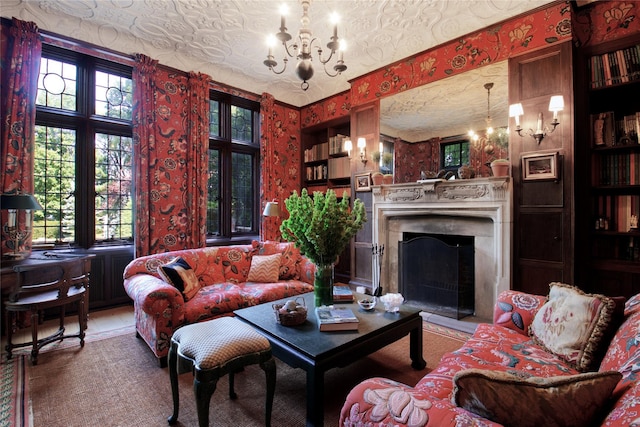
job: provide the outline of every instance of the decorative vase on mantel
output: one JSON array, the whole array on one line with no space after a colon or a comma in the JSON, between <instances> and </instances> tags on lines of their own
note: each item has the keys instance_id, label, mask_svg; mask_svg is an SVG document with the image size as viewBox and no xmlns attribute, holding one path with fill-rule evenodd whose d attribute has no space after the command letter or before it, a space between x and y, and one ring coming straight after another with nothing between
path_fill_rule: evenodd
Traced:
<instances>
[{"instance_id":1,"label":"decorative vase on mantel","mask_svg":"<svg viewBox=\"0 0 640 427\"><path fill-rule=\"evenodd\" d=\"M316 267L314 275L314 297L315 307L325 306L333 304L333 294L334 272L334 263L329 264L316 264L315 267Z\"/></svg>"}]
</instances>

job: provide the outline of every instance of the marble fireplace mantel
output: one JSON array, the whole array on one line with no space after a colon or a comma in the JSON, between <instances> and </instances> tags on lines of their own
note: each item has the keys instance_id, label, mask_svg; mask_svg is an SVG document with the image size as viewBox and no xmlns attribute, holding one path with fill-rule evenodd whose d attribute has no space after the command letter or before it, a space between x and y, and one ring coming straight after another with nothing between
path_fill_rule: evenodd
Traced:
<instances>
[{"instance_id":1,"label":"marble fireplace mantel","mask_svg":"<svg viewBox=\"0 0 640 427\"><path fill-rule=\"evenodd\" d=\"M384 292L398 292L398 244L404 232L463 235L475 237L475 315L484 319L491 319L496 298L500 291L511 289L512 184L509 177L491 177L466 180L443 181L438 179L417 181L413 183L373 186L372 222L373 226L373 244L379 246L384 245L384 255L379 266L374 261L373 270L374 286L380 281Z\"/></svg>"}]
</instances>

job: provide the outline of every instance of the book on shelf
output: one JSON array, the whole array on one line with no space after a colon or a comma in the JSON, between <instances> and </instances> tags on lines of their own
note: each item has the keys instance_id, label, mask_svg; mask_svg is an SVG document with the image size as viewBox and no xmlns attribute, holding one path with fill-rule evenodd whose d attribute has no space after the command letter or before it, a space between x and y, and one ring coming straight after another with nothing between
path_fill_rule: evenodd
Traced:
<instances>
[{"instance_id":1,"label":"book on shelf","mask_svg":"<svg viewBox=\"0 0 640 427\"><path fill-rule=\"evenodd\" d=\"M333 331L354 330L358 330L359 321L358 319L350 308L344 307L322 306L324 307L316 307L316 316L318 320L319 330L322 331Z\"/></svg>"},{"instance_id":2,"label":"book on shelf","mask_svg":"<svg viewBox=\"0 0 640 427\"><path fill-rule=\"evenodd\" d=\"M616 133L614 117L614 112L602 112L591 115L591 125L593 141L593 145L602 147L607 146L614 146L616 143Z\"/></svg>"},{"instance_id":3,"label":"book on shelf","mask_svg":"<svg viewBox=\"0 0 640 427\"><path fill-rule=\"evenodd\" d=\"M352 289L347 285L333 285L333 298L334 302L354 302L354 295Z\"/></svg>"},{"instance_id":4,"label":"book on shelf","mask_svg":"<svg viewBox=\"0 0 640 427\"><path fill-rule=\"evenodd\" d=\"M591 84L591 88L595 89L619 84L640 79L640 45L635 45L623 49L592 56L588 62Z\"/></svg>"}]
</instances>

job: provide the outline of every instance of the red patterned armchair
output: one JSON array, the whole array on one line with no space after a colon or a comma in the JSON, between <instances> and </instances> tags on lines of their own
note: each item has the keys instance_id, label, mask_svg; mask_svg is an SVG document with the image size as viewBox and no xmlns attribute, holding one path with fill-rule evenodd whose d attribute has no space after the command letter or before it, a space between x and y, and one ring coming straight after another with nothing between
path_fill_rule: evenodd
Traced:
<instances>
[{"instance_id":1,"label":"red patterned armchair","mask_svg":"<svg viewBox=\"0 0 640 427\"><path fill-rule=\"evenodd\" d=\"M440 362L413 387L385 378L370 378L355 386L347 396L340 415L340 427L405 426L496 426L507 425L530 426L640 426L640 293L627 301L613 298L594 298L566 285L553 283L548 298L508 290L499 296L495 309L493 324L480 324L471 338L459 349L443 356Z\"/></svg>"},{"instance_id":2,"label":"red patterned armchair","mask_svg":"<svg viewBox=\"0 0 640 427\"><path fill-rule=\"evenodd\" d=\"M124 269L124 288L134 302L136 334L144 339L158 359L161 367L165 365L172 334L178 328L184 325L203 321L226 315L233 315L234 310L312 291L314 266L292 243L266 242L254 242L250 245L240 245L182 250L141 257L134 260ZM184 259L192 271L187 271L194 279L195 284L189 291L169 282L157 269L161 266L165 266L178 258ZM250 277L253 257L280 254L275 277L268 279ZM179 273L185 273L183 268Z\"/></svg>"}]
</instances>

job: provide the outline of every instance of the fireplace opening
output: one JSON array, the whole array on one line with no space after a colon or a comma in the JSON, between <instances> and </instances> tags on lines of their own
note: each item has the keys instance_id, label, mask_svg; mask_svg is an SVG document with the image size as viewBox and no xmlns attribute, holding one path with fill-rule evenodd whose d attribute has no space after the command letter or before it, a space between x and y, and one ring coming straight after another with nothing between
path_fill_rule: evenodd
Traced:
<instances>
[{"instance_id":1,"label":"fireplace opening","mask_svg":"<svg viewBox=\"0 0 640 427\"><path fill-rule=\"evenodd\" d=\"M475 295L474 236L468 236L415 233L404 232L398 246L399 276L398 289L408 303L418 306L425 311L452 318L459 319L474 314L474 303Z\"/></svg>"}]
</instances>

